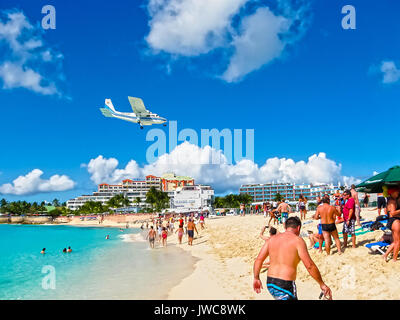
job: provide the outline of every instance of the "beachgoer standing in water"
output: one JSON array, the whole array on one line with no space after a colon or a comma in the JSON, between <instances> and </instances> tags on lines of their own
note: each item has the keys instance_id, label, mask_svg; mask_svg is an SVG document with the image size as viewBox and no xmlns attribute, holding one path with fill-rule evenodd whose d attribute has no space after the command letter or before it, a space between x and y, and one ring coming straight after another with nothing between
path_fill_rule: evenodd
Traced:
<instances>
[{"instance_id":1,"label":"beachgoer standing in water","mask_svg":"<svg viewBox=\"0 0 400 320\"><path fill-rule=\"evenodd\" d=\"M298 263L302 261L309 273L318 283L326 299L332 299L332 294L330 289L323 281L320 273L317 267L309 255L305 241L299 236L301 227L301 220L297 217L292 217L287 220L285 225L286 231L272 237L266 241L254 263L254 275L253 288L256 293L260 293L263 287L259 276L261 268L265 259L269 256L270 260L267 276L267 287L271 295L277 300L297 300L297 295L295 282L296 278Z\"/></svg>"},{"instance_id":2,"label":"beachgoer standing in water","mask_svg":"<svg viewBox=\"0 0 400 320\"><path fill-rule=\"evenodd\" d=\"M334 208L336 207L329 205L330 201L329 197L322 197L322 205L318 206L315 214L313 218L316 220L321 219L321 226L322 232L325 242L325 247L327 255L331 254L330 253L331 241L331 236L334 238L336 245L339 254L341 254L341 245L336 227L335 220L336 220L336 216L340 216L340 213Z\"/></svg>"},{"instance_id":3,"label":"beachgoer standing in water","mask_svg":"<svg viewBox=\"0 0 400 320\"><path fill-rule=\"evenodd\" d=\"M147 236L151 248L154 249L155 245L155 242L156 232L153 227L154 226L151 226Z\"/></svg>"},{"instance_id":4,"label":"beachgoer standing in water","mask_svg":"<svg viewBox=\"0 0 400 320\"><path fill-rule=\"evenodd\" d=\"M188 223L187 226L188 241L188 245L192 245L193 243L194 233L194 229L198 235L198 231L196 227L196 226L191 218L190 218Z\"/></svg>"}]
</instances>

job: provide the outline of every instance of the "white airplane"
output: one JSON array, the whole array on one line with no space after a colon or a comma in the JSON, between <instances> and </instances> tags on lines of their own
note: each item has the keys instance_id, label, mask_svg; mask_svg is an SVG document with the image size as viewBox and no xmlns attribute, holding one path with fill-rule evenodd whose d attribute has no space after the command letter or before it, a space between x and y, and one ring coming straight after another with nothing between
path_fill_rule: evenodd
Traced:
<instances>
[{"instance_id":1,"label":"white airplane","mask_svg":"<svg viewBox=\"0 0 400 320\"><path fill-rule=\"evenodd\" d=\"M143 129L143 125L162 124L166 126L167 119L164 118L146 109L142 99L133 97L127 97L130 103L133 111L133 113L120 112L116 111L110 99L105 99L105 107L100 109L102 113L105 117L111 117L135 123L139 123L141 129Z\"/></svg>"}]
</instances>

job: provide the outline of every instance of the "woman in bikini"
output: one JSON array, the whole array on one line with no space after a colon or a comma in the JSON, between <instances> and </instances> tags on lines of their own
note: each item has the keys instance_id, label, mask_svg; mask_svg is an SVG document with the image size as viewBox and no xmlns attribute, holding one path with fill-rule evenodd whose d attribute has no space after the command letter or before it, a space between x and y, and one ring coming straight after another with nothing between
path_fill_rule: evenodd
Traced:
<instances>
[{"instance_id":1,"label":"woman in bikini","mask_svg":"<svg viewBox=\"0 0 400 320\"><path fill-rule=\"evenodd\" d=\"M163 226L162 231L162 242L163 246L166 246L167 244L167 240L168 232L165 226L164 228Z\"/></svg>"},{"instance_id":2,"label":"woman in bikini","mask_svg":"<svg viewBox=\"0 0 400 320\"><path fill-rule=\"evenodd\" d=\"M302 220L306 218L306 212L307 214L306 207L306 203L307 201L303 195L300 195L299 199L299 203L300 219Z\"/></svg>"},{"instance_id":3,"label":"woman in bikini","mask_svg":"<svg viewBox=\"0 0 400 320\"><path fill-rule=\"evenodd\" d=\"M183 239L184 231L183 224L180 224L178 228L175 233L178 233L178 238L179 244L182 244L182 237Z\"/></svg>"},{"instance_id":4,"label":"woman in bikini","mask_svg":"<svg viewBox=\"0 0 400 320\"><path fill-rule=\"evenodd\" d=\"M387 206L387 210L389 217L387 225L387 228L392 231L393 242L389 247L383 257L385 261L389 261L387 259L388 255L393 252L393 262L396 262L400 248L400 192L399 188L392 188L387 191L390 196Z\"/></svg>"}]
</instances>

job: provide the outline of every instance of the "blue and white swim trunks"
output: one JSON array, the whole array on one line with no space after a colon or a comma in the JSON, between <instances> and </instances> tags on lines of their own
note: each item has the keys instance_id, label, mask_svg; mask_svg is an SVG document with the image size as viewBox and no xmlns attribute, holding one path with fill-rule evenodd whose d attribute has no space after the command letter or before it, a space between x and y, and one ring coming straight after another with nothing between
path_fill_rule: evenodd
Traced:
<instances>
[{"instance_id":1,"label":"blue and white swim trunks","mask_svg":"<svg viewBox=\"0 0 400 320\"><path fill-rule=\"evenodd\" d=\"M274 298L276 300L298 300L297 297L297 293L295 281L289 281L271 277L267 277L267 287L270 293Z\"/></svg>"}]
</instances>

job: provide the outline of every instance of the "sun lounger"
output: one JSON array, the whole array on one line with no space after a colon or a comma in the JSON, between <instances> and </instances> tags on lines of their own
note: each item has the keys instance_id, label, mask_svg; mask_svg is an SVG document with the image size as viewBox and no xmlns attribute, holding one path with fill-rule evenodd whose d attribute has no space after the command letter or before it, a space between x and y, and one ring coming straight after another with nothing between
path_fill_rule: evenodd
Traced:
<instances>
[{"instance_id":1,"label":"sun lounger","mask_svg":"<svg viewBox=\"0 0 400 320\"><path fill-rule=\"evenodd\" d=\"M390 244L385 242L381 242L376 242L367 244L364 246L371 250L372 253L377 253L383 254L385 253L387 249Z\"/></svg>"}]
</instances>

